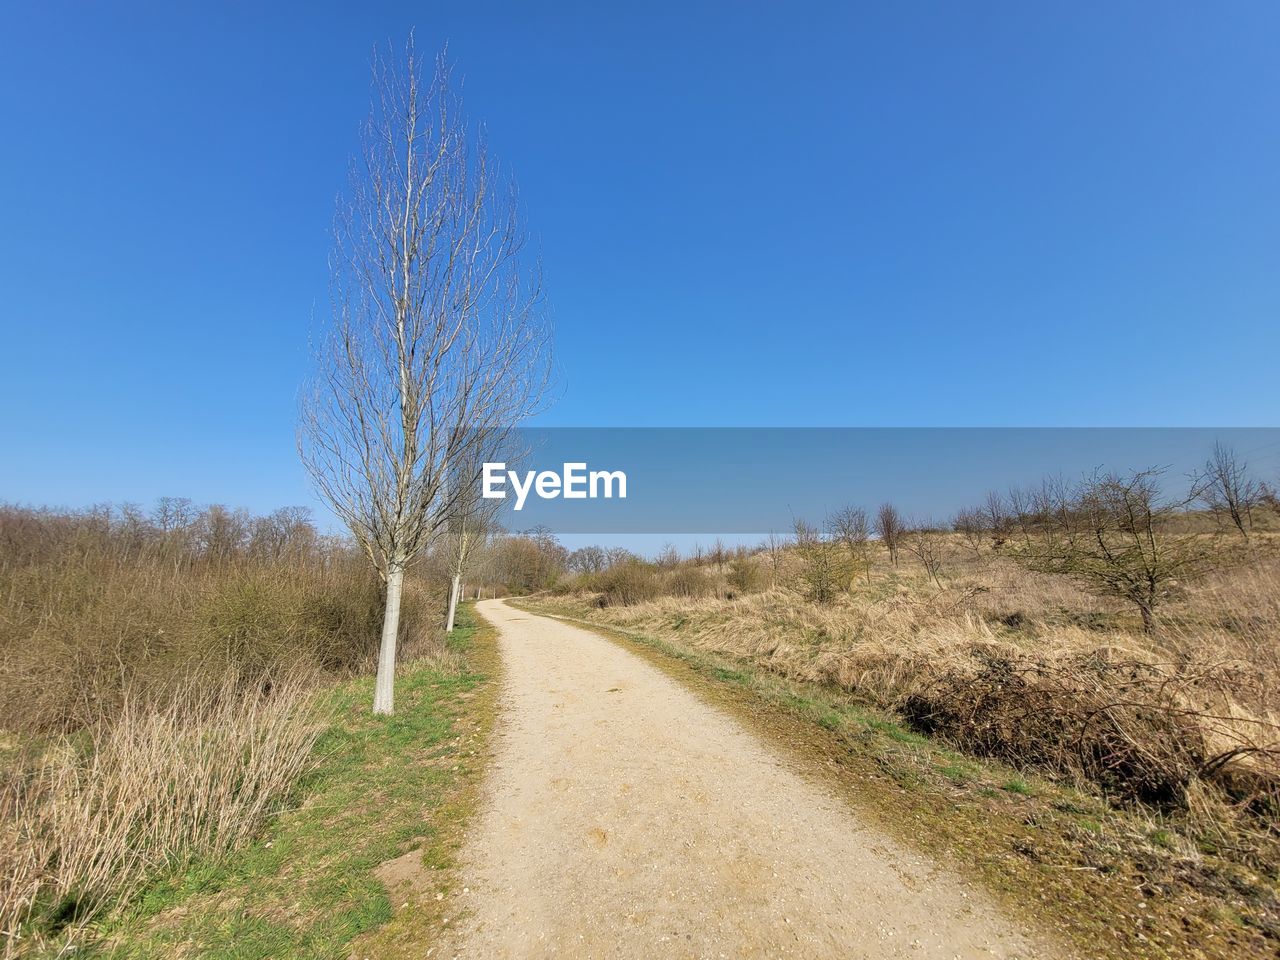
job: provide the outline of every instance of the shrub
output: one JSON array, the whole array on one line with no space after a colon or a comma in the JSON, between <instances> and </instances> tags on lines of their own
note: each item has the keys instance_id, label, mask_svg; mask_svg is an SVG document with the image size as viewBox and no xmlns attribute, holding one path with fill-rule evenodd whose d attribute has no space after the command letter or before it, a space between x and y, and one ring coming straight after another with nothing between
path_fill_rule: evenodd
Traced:
<instances>
[{"instance_id":1,"label":"shrub","mask_svg":"<svg viewBox=\"0 0 1280 960\"><path fill-rule=\"evenodd\" d=\"M744 556L738 556L731 561L728 577L728 584L739 593L755 592L760 590L764 579L762 573L754 559Z\"/></svg>"},{"instance_id":2,"label":"shrub","mask_svg":"<svg viewBox=\"0 0 1280 960\"><path fill-rule=\"evenodd\" d=\"M600 594L600 602L602 606L619 605L627 606L653 599L660 595L660 584L655 571L644 562L632 560L615 565L595 577Z\"/></svg>"},{"instance_id":3,"label":"shrub","mask_svg":"<svg viewBox=\"0 0 1280 960\"><path fill-rule=\"evenodd\" d=\"M165 501L149 521L135 508L58 513L0 506L0 594L8 600L0 624L0 701L5 703L0 751L0 927L7 936L69 936L100 911L126 901L150 873L195 856L214 855L244 842L278 808L308 764L316 731L308 689L321 671L344 671L365 665L375 652L382 618L382 587L364 559L343 542L319 537L297 510L257 518L220 508L197 511L186 501ZM421 633L424 588L408 583L401 617L408 655Z\"/></svg>"}]
</instances>

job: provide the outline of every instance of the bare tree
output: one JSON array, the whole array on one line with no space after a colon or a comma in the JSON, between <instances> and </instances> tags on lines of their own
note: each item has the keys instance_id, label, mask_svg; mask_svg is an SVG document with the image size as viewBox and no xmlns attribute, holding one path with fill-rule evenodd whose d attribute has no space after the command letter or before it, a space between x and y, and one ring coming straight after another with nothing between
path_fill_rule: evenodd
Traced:
<instances>
[{"instance_id":1,"label":"bare tree","mask_svg":"<svg viewBox=\"0 0 1280 960\"><path fill-rule=\"evenodd\" d=\"M524 262L525 233L514 186L503 178L463 118L443 54L426 83L411 38L402 62L375 57L373 109L364 129L362 152L352 167L349 195L336 214L330 329L317 346L317 373L302 410L299 450L319 493L342 519L386 584L386 605L375 686L374 713L391 714L401 593L405 571L455 512L451 503L468 485L453 468L463 460L478 463L485 457L467 455L478 446L497 445L538 403L550 378L550 330L542 315L540 276Z\"/></svg>"},{"instance_id":2,"label":"bare tree","mask_svg":"<svg viewBox=\"0 0 1280 960\"><path fill-rule=\"evenodd\" d=\"M1215 442L1213 451L1195 485L1199 498L1218 518L1226 518L1247 542L1253 525L1253 512L1264 499L1264 487L1249 476L1247 464L1239 459L1234 450L1220 442Z\"/></svg>"},{"instance_id":3,"label":"bare tree","mask_svg":"<svg viewBox=\"0 0 1280 960\"><path fill-rule=\"evenodd\" d=\"M1000 548L1007 538L1009 527L1009 516L1004 499L998 491L993 490L988 492L983 506L977 511L983 524L990 533L993 548Z\"/></svg>"},{"instance_id":4,"label":"bare tree","mask_svg":"<svg viewBox=\"0 0 1280 960\"><path fill-rule=\"evenodd\" d=\"M166 534L176 531L184 530L192 524L199 512L189 498L163 496L157 500L151 514L152 521L161 532Z\"/></svg>"},{"instance_id":5,"label":"bare tree","mask_svg":"<svg viewBox=\"0 0 1280 960\"><path fill-rule=\"evenodd\" d=\"M769 557L771 573L771 586L776 588L783 556L784 540L771 530L767 539L765 546Z\"/></svg>"},{"instance_id":6,"label":"bare tree","mask_svg":"<svg viewBox=\"0 0 1280 960\"><path fill-rule=\"evenodd\" d=\"M1105 474L1090 477L1073 489L1046 484L1045 495L1053 498L1044 520L1028 527L1024 541L1014 548L1013 558L1030 569L1067 576L1099 594L1129 602L1138 608L1145 632L1154 632L1157 608L1179 592L1181 584L1201 576L1227 559L1213 548L1212 539L1193 534L1178 534L1169 529L1169 521L1185 511L1192 498L1171 499L1163 496L1159 488L1160 470L1152 469L1127 475Z\"/></svg>"},{"instance_id":7,"label":"bare tree","mask_svg":"<svg viewBox=\"0 0 1280 960\"><path fill-rule=\"evenodd\" d=\"M728 553L722 540L718 537L714 542L709 555L709 562L714 563L718 572L721 571L728 558Z\"/></svg>"},{"instance_id":8,"label":"bare tree","mask_svg":"<svg viewBox=\"0 0 1280 960\"><path fill-rule=\"evenodd\" d=\"M639 559L636 555L626 548L615 546L607 549L606 554L606 565L610 568L637 561Z\"/></svg>"},{"instance_id":9,"label":"bare tree","mask_svg":"<svg viewBox=\"0 0 1280 960\"><path fill-rule=\"evenodd\" d=\"M880 539L888 550L891 562L896 567L897 565L901 538L904 531L904 525L900 515L893 504L886 502L879 507L876 519L876 531Z\"/></svg>"},{"instance_id":10,"label":"bare tree","mask_svg":"<svg viewBox=\"0 0 1280 960\"><path fill-rule=\"evenodd\" d=\"M572 571L583 574L594 574L602 572L608 565L608 556L605 549L596 545L588 545L572 552L567 559L567 566Z\"/></svg>"},{"instance_id":11,"label":"bare tree","mask_svg":"<svg viewBox=\"0 0 1280 960\"><path fill-rule=\"evenodd\" d=\"M503 500L483 498L476 480L482 473L484 461L492 454L497 462L511 462L520 455L513 452L500 454L488 438L472 438L478 441L468 446L453 466L450 482L457 485L456 494L446 497L449 513L446 519L449 562L451 584L445 626L446 633L452 633L455 626L457 608L461 595L463 578L473 562L477 553L487 542L497 527L496 517Z\"/></svg>"},{"instance_id":12,"label":"bare tree","mask_svg":"<svg viewBox=\"0 0 1280 960\"><path fill-rule=\"evenodd\" d=\"M920 564L928 576L941 590L942 586L939 575L943 559L943 539L936 524L926 523L917 525L904 538L907 548Z\"/></svg>"},{"instance_id":13,"label":"bare tree","mask_svg":"<svg viewBox=\"0 0 1280 960\"><path fill-rule=\"evenodd\" d=\"M985 518L985 511L981 508L976 509L963 509L956 514L952 522L952 529L961 536L977 558L981 557L982 545L986 538L988 531Z\"/></svg>"},{"instance_id":14,"label":"bare tree","mask_svg":"<svg viewBox=\"0 0 1280 960\"><path fill-rule=\"evenodd\" d=\"M869 552L870 526L866 511L858 507L846 506L836 511L828 518L827 525L833 538L844 545L852 562L856 562L864 571L867 583L871 583L870 557Z\"/></svg>"}]
</instances>

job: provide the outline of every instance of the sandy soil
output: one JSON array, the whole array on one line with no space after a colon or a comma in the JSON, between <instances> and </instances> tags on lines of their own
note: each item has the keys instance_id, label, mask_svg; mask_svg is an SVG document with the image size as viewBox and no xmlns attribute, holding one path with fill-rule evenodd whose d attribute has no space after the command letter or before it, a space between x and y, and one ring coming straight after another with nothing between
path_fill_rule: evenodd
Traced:
<instances>
[{"instance_id":1,"label":"sandy soil","mask_svg":"<svg viewBox=\"0 0 1280 960\"><path fill-rule=\"evenodd\" d=\"M486 600L479 611L498 627L506 673L495 757L483 806L463 851L463 882L450 923L451 941L432 951L435 957L701 958L778 957L831 958L1029 958L1055 955L1037 938L1002 916L980 892L862 823L853 811L736 723L639 658L588 631Z\"/></svg>"}]
</instances>

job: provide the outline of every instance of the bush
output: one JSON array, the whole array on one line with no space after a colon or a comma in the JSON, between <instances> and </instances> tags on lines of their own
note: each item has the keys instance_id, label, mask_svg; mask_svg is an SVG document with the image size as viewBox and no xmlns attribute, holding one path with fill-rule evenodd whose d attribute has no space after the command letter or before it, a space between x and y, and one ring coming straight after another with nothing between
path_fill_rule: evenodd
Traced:
<instances>
[{"instance_id":1,"label":"bush","mask_svg":"<svg viewBox=\"0 0 1280 960\"><path fill-rule=\"evenodd\" d=\"M727 583L735 590L740 593L746 593L760 591L763 581L763 574L754 560L750 557L740 556L731 560Z\"/></svg>"},{"instance_id":2,"label":"bush","mask_svg":"<svg viewBox=\"0 0 1280 960\"><path fill-rule=\"evenodd\" d=\"M656 598L661 593L659 580L655 571L643 562L634 560L615 565L602 573L596 575L595 581L600 593L600 606L623 605L632 605Z\"/></svg>"}]
</instances>

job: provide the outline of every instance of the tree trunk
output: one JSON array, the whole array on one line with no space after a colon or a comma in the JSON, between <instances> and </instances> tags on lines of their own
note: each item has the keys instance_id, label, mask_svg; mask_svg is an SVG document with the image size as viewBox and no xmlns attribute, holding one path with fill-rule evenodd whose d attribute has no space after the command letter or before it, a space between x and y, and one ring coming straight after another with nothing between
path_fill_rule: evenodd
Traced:
<instances>
[{"instance_id":1,"label":"tree trunk","mask_svg":"<svg viewBox=\"0 0 1280 960\"><path fill-rule=\"evenodd\" d=\"M1155 624L1154 613L1151 607L1146 604L1139 603L1142 620L1144 633L1149 634L1154 633Z\"/></svg>"},{"instance_id":2,"label":"tree trunk","mask_svg":"<svg viewBox=\"0 0 1280 960\"><path fill-rule=\"evenodd\" d=\"M391 715L394 710L394 681L399 619L404 572L402 566L393 564L388 571L386 585L386 603L377 668L373 712L378 715Z\"/></svg>"},{"instance_id":3,"label":"tree trunk","mask_svg":"<svg viewBox=\"0 0 1280 960\"><path fill-rule=\"evenodd\" d=\"M455 626L455 621L456 611L461 589L460 578L460 573L455 573L453 578L448 610L446 633L452 633Z\"/></svg>"}]
</instances>

